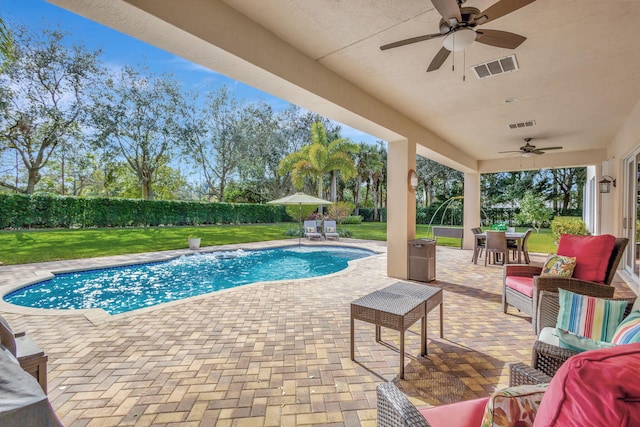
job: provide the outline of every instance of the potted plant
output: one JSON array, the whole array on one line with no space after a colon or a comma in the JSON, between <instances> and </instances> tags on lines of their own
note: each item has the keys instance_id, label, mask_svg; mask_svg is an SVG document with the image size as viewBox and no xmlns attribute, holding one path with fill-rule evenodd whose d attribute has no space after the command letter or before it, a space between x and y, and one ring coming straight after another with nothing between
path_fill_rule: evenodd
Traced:
<instances>
[{"instance_id":1,"label":"potted plant","mask_svg":"<svg viewBox=\"0 0 640 427\"><path fill-rule=\"evenodd\" d=\"M194 250L196 250L200 248L201 238L199 237L191 236L191 234L188 238L188 243L189 249Z\"/></svg>"}]
</instances>

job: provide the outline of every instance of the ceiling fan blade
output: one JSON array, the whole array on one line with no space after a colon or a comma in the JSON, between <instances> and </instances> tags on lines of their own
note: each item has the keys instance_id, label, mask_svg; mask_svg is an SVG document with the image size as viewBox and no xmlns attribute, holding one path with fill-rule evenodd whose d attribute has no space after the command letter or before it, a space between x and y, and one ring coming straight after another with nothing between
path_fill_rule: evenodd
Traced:
<instances>
[{"instance_id":1,"label":"ceiling fan blade","mask_svg":"<svg viewBox=\"0 0 640 427\"><path fill-rule=\"evenodd\" d=\"M520 153L523 151L521 150L512 150L508 151L502 151L498 152L499 154L514 153Z\"/></svg>"},{"instance_id":2,"label":"ceiling fan blade","mask_svg":"<svg viewBox=\"0 0 640 427\"><path fill-rule=\"evenodd\" d=\"M536 0L500 0L479 14L475 21L476 25L481 25L513 12L531 3Z\"/></svg>"},{"instance_id":3,"label":"ceiling fan blade","mask_svg":"<svg viewBox=\"0 0 640 427\"><path fill-rule=\"evenodd\" d=\"M435 71L435 70L439 69L449 56L450 52L449 50L443 47L438 52L434 57L429 66L427 70L427 72Z\"/></svg>"},{"instance_id":4,"label":"ceiling fan blade","mask_svg":"<svg viewBox=\"0 0 640 427\"><path fill-rule=\"evenodd\" d=\"M438 12L443 18L447 22L452 18L457 20L457 22L461 22L462 20L460 9L456 0L432 0L433 5Z\"/></svg>"},{"instance_id":5,"label":"ceiling fan blade","mask_svg":"<svg viewBox=\"0 0 640 427\"><path fill-rule=\"evenodd\" d=\"M438 33L433 34L425 35L402 40L384 45L380 47L381 50L385 50L402 46L428 40L435 38L444 36L444 34Z\"/></svg>"},{"instance_id":6,"label":"ceiling fan blade","mask_svg":"<svg viewBox=\"0 0 640 427\"><path fill-rule=\"evenodd\" d=\"M492 46L510 49L515 49L526 40L526 37L517 34L504 31L496 30L481 29L476 31L477 35L475 41Z\"/></svg>"},{"instance_id":7,"label":"ceiling fan blade","mask_svg":"<svg viewBox=\"0 0 640 427\"><path fill-rule=\"evenodd\" d=\"M560 146L557 146L553 147L541 147L540 150L544 150L546 151L551 150L555 150L562 149L564 148Z\"/></svg>"}]
</instances>

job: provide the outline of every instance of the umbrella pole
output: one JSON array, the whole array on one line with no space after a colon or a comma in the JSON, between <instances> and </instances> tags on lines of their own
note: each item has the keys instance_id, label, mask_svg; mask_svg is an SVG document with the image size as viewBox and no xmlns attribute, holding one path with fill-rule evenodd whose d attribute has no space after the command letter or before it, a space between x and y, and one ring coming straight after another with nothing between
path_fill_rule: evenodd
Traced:
<instances>
[{"instance_id":1,"label":"umbrella pole","mask_svg":"<svg viewBox=\"0 0 640 427\"><path fill-rule=\"evenodd\" d=\"M302 222L301 213L301 203L299 203L299 234L298 232L299 240L299 247L301 244L301 226Z\"/></svg>"}]
</instances>

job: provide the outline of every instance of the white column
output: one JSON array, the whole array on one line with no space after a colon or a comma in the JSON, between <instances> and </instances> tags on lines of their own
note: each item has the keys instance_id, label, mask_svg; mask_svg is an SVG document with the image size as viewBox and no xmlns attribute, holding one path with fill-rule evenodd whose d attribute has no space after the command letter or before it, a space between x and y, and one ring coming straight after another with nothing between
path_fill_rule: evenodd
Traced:
<instances>
[{"instance_id":1,"label":"white column","mask_svg":"<svg viewBox=\"0 0 640 427\"><path fill-rule=\"evenodd\" d=\"M468 249L473 249L474 245L474 236L470 233L470 228L481 226L481 218L480 187L480 173L464 173L464 214L463 221L464 235L463 248Z\"/></svg>"},{"instance_id":2,"label":"white column","mask_svg":"<svg viewBox=\"0 0 640 427\"><path fill-rule=\"evenodd\" d=\"M388 142L388 160L387 173L388 177L387 206L387 276L403 279L407 279L408 240L415 239L415 220L416 208L415 193L410 189L408 180L409 172L416 167L416 144L405 140L400 141Z\"/></svg>"}]
</instances>

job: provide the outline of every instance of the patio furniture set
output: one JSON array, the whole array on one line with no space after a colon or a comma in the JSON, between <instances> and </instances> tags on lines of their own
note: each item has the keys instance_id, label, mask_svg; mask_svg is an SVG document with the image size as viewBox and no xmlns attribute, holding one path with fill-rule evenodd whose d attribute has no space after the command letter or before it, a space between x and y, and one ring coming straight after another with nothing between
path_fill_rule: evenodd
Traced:
<instances>
[{"instance_id":1,"label":"patio furniture set","mask_svg":"<svg viewBox=\"0 0 640 427\"><path fill-rule=\"evenodd\" d=\"M499 262L506 265L509 261L509 254L511 251L514 262L517 255L517 263L521 265L524 257L524 263L529 264L530 260L527 245L527 241L533 230L529 229L525 232L516 232L515 229L504 231L494 231L492 230L484 231L479 227L470 229L474 235L474 248L472 258L472 262L476 265L479 258L485 253L485 267L490 260L490 253L495 264Z\"/></svg>"},{"instance_id":2,"label":"patio furniture set","mask_svg":"<svg viewBox=\"0 0 640 427\"><path fill-rule=\"evenodd\" d=\"M308 220L304 222L304 235L306 239L311 240L319 240L323 239L332 240L339 240L340 234L337 232L336 221L330 220L324 220L322 229L318 228L316 220Z\"/></svg>"},{"instance_id":3,"label":"patio furniture set","mask_svg":"<svg viewBox=\"0 0 640 427\"><path fill-rule=\"evenodd\" d=\"M377 387L378 426L537 426L558 425L627 426L640 425L640 382L626 379L636 378L640 368L640 301L635 298L613 298L614 287L610 286L628 240L611 236L578 236L562 235L556 255L550 255L543 267L524 265L505 265L503 284L503 312L510 305L531 316L534 332L539 335L533 347L531 364L517 363L510 365L509 389L499 390L489 397L433 407L416 408L391 381Z\"/></svg>"}]
</instances>

